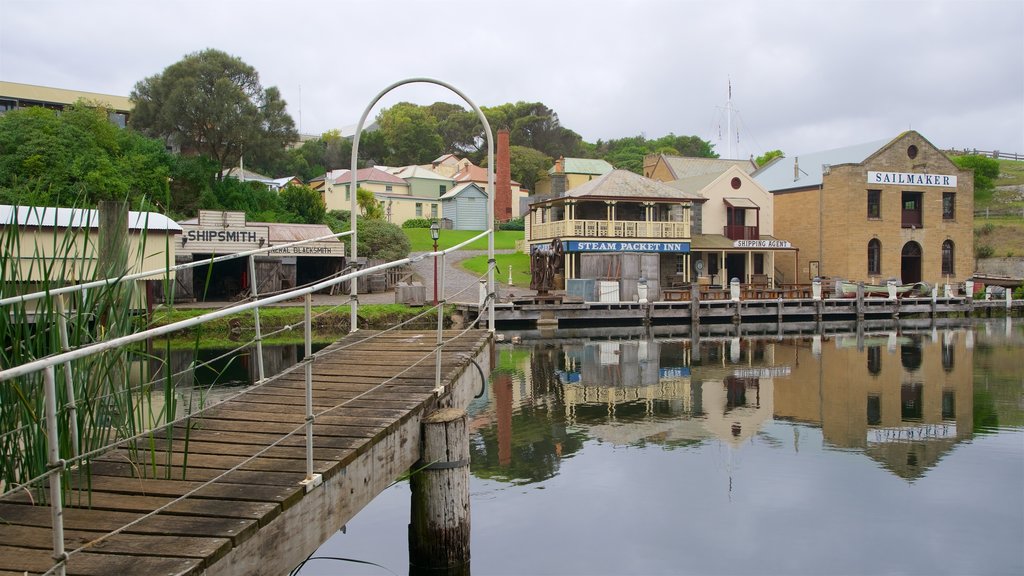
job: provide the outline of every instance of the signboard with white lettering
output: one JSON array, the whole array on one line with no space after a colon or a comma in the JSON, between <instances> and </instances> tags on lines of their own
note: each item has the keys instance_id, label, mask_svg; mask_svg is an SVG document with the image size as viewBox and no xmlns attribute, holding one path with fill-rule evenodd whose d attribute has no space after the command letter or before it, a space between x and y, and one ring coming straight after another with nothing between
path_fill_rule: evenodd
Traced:
<instances>
[{"instance_id":1,"label":"signboard with white lettering","mask_svg":"<svg viewBox=\"0 0 1024 576\"><path fill-rule=\"evenodd\" d=\"M178 251L179 254L229 254L252 250L266 246L269 240L269 229L265 226L206 226L190 224L182 224L181 247Z\"/></svg>"},{"instance_id":2,"label":"signboard with white lettering","mask_svg":"<svg viewBox=\"0 0 1024 576\"><path fill-rule=\"evenodd\" d=\"M686 253L690 252L690 242L654 242L632 241L565 241L565 248L566 252L669 252Z\"/></svg>"},{"instance_id":3,"label":"signboard with white lettering","mask_svg":"<svg viewBox=\"0 0 1024 576\"><path fill-rule=\"evenodd\" d=\"M345 245L341 242L312 242L305 244L274 249L269 253L273 255L308 256L333 256L342 257L346 256Z\"/></svg>"},{"instance_id":4,"label":"signboard with white lettering","mask_svg":"<svg viewBox=\"0 0 1024 576\"><path fill-rule=\"evenodd\" d=\"M887 172L869 171L867 174L867 184L890 185L925 186L955 188L957 185L957 175L952 175L917 173Z\"/></svg>"},{"instance_id":5,"label":"signboard with white lettering","mask_svg":"<svg viewBox=\"0 0 1024 576\"><path fill-rule=\"evenodd\" d=\"M734 240L734 247L739 248L772 249L787 249L792 247L789 241L779 240Z\"/></svg>"}]
</instances>

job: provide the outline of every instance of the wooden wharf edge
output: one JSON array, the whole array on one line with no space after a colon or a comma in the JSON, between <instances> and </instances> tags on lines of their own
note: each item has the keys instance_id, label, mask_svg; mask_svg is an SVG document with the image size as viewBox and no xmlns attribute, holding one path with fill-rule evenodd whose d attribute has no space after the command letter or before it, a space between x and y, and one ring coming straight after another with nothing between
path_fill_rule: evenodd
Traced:
<instances>
[{"instance_id":1,"label":"wooden wharf edge","mask_svg":"<svg viewBox=\"0 0 1024 576\"><path fill-rule=\"evenodd\" d=\"M67 574L282 574L296 566L420 458L420 419L430 411L444 407L465 407L490 371L493 336L485 330L463 332L445 331L441 371L445 394L434 394L436 332L357 332L318 352L313 365L314 413L347 403L314 419L314 471L322 475L323 484L307 492L300 482L305 476L305 436L301 430L224 477L165 510L68 558ZM167 438L158 433L155 451L119 449L90 461L88 475L83 469L66 475L75 488L68 492L64 517L66 550L73 550L200 486L303 425L305 410L302 368L270 379L264 384L210 410L194 420L189 431L180 425L170 432L170 453L166 452ZM0 575L44 572L53 565L49 507L35 505L26 492L0 501Z\"/></svg>"}]
</instances>

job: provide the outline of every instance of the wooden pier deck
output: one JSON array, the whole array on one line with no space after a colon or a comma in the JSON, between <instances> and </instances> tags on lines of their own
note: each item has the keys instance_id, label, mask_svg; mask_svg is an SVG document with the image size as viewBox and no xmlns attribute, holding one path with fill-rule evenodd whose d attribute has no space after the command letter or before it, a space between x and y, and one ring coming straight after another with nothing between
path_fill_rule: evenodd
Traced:
<instances>
[{"instance_id":1,"label":"wooden pier deck","mask_svg":"<svg viewBox=\"0 0 1024 576\"><path fill-rule=\"evenodd\" d=\"M90 473L70 472L70 481L77 489L69 490L63 517L68 552L129 525L122 531L69 556L67 574L285 574L303 560L420 458L420 418L437 407L464 407L490 371L492 336L481 329L464 333L445 332L441 371L445 392L435 395L435 332L357 332L318 352L312 367L314 413L340 406L314 420L314 471L322 475L323 483L308 492L302 484L306 468L305 433L284 437L305 422L304 369L293 370L216 407L192 421L191 429L176 428L171 439L158 438L152 454L145 445L138 451L118 450L92 460ZM28 492L0 500L0 575L44 572L53 566L50 509L33 504ZM194 490L187 498L146 519L139 518ZM224 474L223 478L205 487L202 483ZM410 369L412 363L428 354L428 359Z\"/></svg>"}]
</instances>

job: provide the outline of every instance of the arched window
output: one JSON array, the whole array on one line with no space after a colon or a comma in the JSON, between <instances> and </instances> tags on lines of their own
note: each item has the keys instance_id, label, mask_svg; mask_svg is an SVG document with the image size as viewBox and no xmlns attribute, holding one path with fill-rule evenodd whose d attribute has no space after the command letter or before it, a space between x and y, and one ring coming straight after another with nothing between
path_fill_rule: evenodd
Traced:
<instances>
[{"instance_id":1,"label":"arched window","mask_svg":"<svg viewBox=\"0 0 1024 576\"><path fill-rule=\"evenodd\" d=\"M955 252L953 243L950 239L943 242L941 250L941 264L942 274L945 275L951 276L955 275L954 258Z\"/></svg>"},{"instance_id":2,"label":"arched window","mask_svg":"<svg viewBox=\"0 0 1024 576\"><path fill-rule=\"evenodd\" d=\"M881 275L881 242L876 238L869 241L867 253L867 271L868 275Z\"/></svg>"}]
</instances>

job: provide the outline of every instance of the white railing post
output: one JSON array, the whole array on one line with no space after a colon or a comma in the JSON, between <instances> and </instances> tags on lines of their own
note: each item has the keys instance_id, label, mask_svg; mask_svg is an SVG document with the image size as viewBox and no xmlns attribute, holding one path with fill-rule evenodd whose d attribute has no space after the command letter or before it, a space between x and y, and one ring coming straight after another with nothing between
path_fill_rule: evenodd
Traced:
<instances>
[{"instance_id":1,"label":"white railing post","mask_svg":"<svg viewBox=\"0 0 1024 576\"><path fill-rule=\"evenodd\" d=\"M72 455L76 460L79 455L80 443L74 386L70 360L64 362L64 371L67 400L66 407L69 413L69 420L72 450ZM55 299L58 316L58 327L61 349L62 353L70 351L67 323L65 299L63 295L57 295Z\"/></svg>"},{"instance_id":2,"label":"white railing post","mask_svg":"<svg viewBox=\"0 0 1024 576\"><path fill-rule=\"evenodd\" d=\"M309 492L322 483L322 475L313 473L313 429L314 419L312 401L312 370L313 366L312 349L312 334L311 325L312 317L311 310L312 296L308 292L304 299L304 347L305 355L304 359L305 391L305 406L306 410L305 419L306 451L306 477L302 482L305 486L305 491Z\"/></svg>"},{"instance_id":3,"label":"white railing post","mask_svg":"<svg viewBox=\"0 0 1024 576\"><path fill-rule=\"evenodd\" d=\"M260 307L258 306L253 309L257 359L258 381L263 382L265 378L265 373L263 353L263 347L260 316ZM249 269L251 292L252 297L254 301L258 300L257 279L254 254L249 256Z\"/></svg>"},{"instance_id":4,"label":"white railing post","mask_svg":"<svg viewBox=\"0 0 1024 576\"><path fill-rule=\"evenodd\" d=\"M48 454L50 507L52 524L53 558L55 562L60 564L55 571L58 575L65 575L65 562L67 558L64 548L63 513L62 502L62 474L65 462L60 458L57 419L56 388L55 383L55 371L53 366L48 366L43 370L45 411Z\"/></svg>"},{"instance_id":5,"label":"white railing post","mask_svg":"<svg viewBox=\"0 0 1024 576\"><path fill-rule=\"evenodd\" d=\"M438 301L436 312L437 316L436 350L435 361L435 381L434 394L439 395L443 392L443 388L441 384L441 353L443 341L443 327L444 309L446 301L444 297L445 274L446 266L446 254L442 252L439 279L439 292L441 297Z\"/></svg>"}]
</instances>

